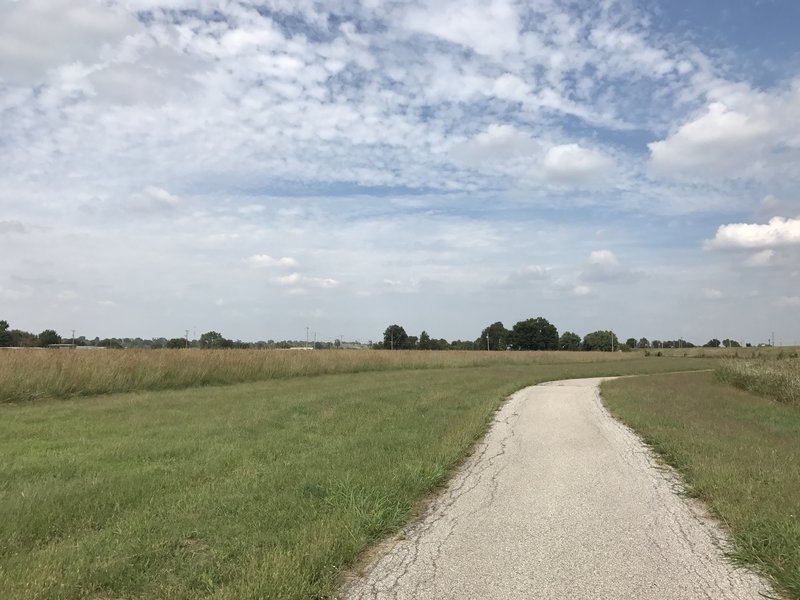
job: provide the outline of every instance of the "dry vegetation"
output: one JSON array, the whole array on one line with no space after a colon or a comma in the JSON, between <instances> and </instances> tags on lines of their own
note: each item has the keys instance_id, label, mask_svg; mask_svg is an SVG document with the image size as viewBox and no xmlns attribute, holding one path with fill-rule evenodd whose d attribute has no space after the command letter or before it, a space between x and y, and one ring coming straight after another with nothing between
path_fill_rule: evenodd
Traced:
<instances>
[{"instance_id":1,"label":"dry vegetation","mask_svg":"<svg viewBox=\"0 0 800 600\"><path fill-rule=\"evenodd\" d=\"M22 402L47 398L60 398L142 390L167 390L209 385L218 385L316 375L414 369L479 367L503 364L569 364L602 361L622 361L638 358L640 354L560 352L496 352L450 351L446 352L357 350L319 351L278 350L126 350L88 351L27 349L0 352L0 402Z\"/></svg>"},{"instance_id":2,"label":"dry vegetation","mask_svg":"<svg viewBox=\"0 0 800 600\"><path fill-rule=\"evenodd\" d=\"M720 380L735 386L784 403L800 407L800 361L795 353L793 357L788 357L775 355L774 359L760 358L744 360L725 360L716 372Z\"/></svg>"}]
</instances>

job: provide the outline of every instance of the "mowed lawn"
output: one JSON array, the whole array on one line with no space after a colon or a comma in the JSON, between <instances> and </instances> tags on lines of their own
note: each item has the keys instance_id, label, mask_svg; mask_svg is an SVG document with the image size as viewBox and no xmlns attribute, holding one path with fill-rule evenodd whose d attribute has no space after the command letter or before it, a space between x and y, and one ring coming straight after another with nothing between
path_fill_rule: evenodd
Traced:
<instances>
[{"instance_id":1,"label":"mowed lawn","mask_svg":"<svg viewBox=\"0 0 800 600\"><path fill-rule=\"evenodd\" d=\"M486 428L505 396L522 387L550 379L705 368L714 362L700 359L646 358L606 362L598 355L598 362L393 371L318 376L174 391L145 392L0 405L0 599L72 598L294 598L308 600L336 594L341 573L371 543L407 520L420 499L442 482Z\"/></svg>"},{"instance_id":2,"label":"mowed lawn","mask_svg":"<svg viewBox=\"0 0 800 600\"><path fill-rule=\"evenodd\" d=\"M612 413L641 435L666 461L681 472L688 486L688 493L703 500L730 532L735 545L731 556L738 562L753 565L767 575L791 598L800 599L800 408L755 395L719 381L713 373L689 373L622 379L602 383L602 397Z\"/></svg>"}]
</instances>

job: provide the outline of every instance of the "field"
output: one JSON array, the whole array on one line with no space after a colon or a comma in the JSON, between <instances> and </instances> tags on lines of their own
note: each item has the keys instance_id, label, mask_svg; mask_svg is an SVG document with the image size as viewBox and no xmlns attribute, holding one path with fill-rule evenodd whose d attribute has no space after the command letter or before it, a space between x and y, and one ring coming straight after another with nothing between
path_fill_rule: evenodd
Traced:
<instances>
[{"instance_id":1,"label":"field","mask_svg":"<svg viewBox=\"0 0 800 600\"><path fill-rule=\"evenodd\" d=\"M791 598L800 599L800 412L796 394L791 401L784 385L796 371L798 363L775 358L771 361L726 362L717 373L687 373L615 380L602 384L603 399L613 413L640 434L665 461L680 471L688 485L688 493L703 500L731 533L734 543L732 557L738 562L754 565ZM742 390L726 384L732 377ZM762 395L754 395L749 389L757 391Z\"/></svg>"},{"instance_id":2,"label":"field","mask_svg":"<svg viewBox=\"0 0 800 600\"><path fill-rule=\"evenodd\" d=\"M644 358L639 354L549 353L301 352L190 352L14 352L0 354L4 404L0 405L0 598L294 598L306 600L334 595L341 573L370 544L408 519L422 498L443 482L489 424L494 411L508 394L526 385L561 378L707 369L718 361L688 358ZM140 390L130 393L103 394L119 389Z\"/></svg>"}]
</instances>

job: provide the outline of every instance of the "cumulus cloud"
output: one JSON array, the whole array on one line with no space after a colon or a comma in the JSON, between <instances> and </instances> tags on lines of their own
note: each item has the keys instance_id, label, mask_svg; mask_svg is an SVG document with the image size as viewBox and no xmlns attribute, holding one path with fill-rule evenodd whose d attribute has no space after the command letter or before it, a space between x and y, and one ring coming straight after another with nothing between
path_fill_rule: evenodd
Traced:
<instances>
[{"instance_id":1,"label":"cumulus cloud","mask_svg":"<svg viewBox=\"0 0 800 600\"><path fill-rule=\"evenodd\" d=\"M800 246L800 219L774 217L766 224L753 224L743 223L723 225L719 227L714 238L705 242L704 246L708 249L743 249L772 248L786 246Z\"/></svg>"},{"instance_id":2,"label":"cumulus cloud","mask_svg":"<svg viewBox=\"0 0 800 600\"><path fill-rule=\"evenodd\" d=\"M771 264L771 260L775 254L775 251L771 249L766 249L750 255L744 262L744 265L748 267L764 267Z\"/></svg>"},{"instance_id":3,"label":"cumulus cloud","mask_svg":"<svg viewBox=\"0 0 800 600\"><path fill-rule=\"evenodd\" d=\"M297 260L291 257L272 258L272 256L265 254L259 254L248 257L247 261L251 266L259 268L292 268L297 266Z\"/></svg>"},{"instance_id":4,"label":"cumulus cloud","mask_svg":"<svg viewBox=\"0 0 800 600\"><path fill-rule=\"evenodd\" d=\"M800 86L796 82L788 91L769 93L755 91L745 86L723 85L709 91L710 102L701 114L683 124L667 138L648 144L651 170L658 175L686 175L698 177L773 178L777 170L796 162L800 148Z\"/></svg>"},{"instance_id":5,"label":"cumulus cloud","mask_svg":"<svg viewBox=\"0 0 800 600\"><path fill-rule=\"evenodd\" d=\"M309 277L296 272L277 278L277 282L283 286L315 287L318 288L332 288L338 286L340 282L331 278Z\"/></svg>"},{"instance_id":6,"label":"cumulus cloud","mask_svg":"<svg viewBox=\"0 0 800 600\"><path fill-rule=\"evenodd\" d=\"M588 282L611 283L631 283L642 278L646 275L642 270L629 268L622 265L616 255L610 250L603 249L591 252L588 259L588 264L580 274L581 280Z\"/></svg>"},{"instance_id":7,"label":"cumulus cloud","mask_svg":"<svg viewBox=\"0 0 800 600\"><path fill-rule=\"evenodd\" d=\"M565 186L574 185L578 186L591 185L603 182L610 175L614 168L614 159L602 152L597 150L585 148L578 144L573 143L550 147L545 156L541 168L533 171L532 176L552 184Z\"/></svg>"}]
</instances>

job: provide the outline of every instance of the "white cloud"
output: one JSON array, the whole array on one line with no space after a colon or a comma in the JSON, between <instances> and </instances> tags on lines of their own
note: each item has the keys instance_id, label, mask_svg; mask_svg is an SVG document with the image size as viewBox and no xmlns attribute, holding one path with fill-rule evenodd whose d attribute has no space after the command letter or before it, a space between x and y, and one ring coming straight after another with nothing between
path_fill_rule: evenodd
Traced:
<instances>
[{"instance_id":1,"label":"white cloud","mask_svg":"<svg viewBox=\"0 0 800 600\"><path fill-rule=\"evenodd\" d=\"M577 296L584 296L588 295L592 292L592 288L588 286L584 285L578 285L573 288L573 294Z\"/></svg>"},{"instance_id":2,"label":"white cloud","mask_svg":"<svg viewBox=\"0 0 800 600\"><path fill-rule=\"evenodd\" d=\"M581 280L588 282L615 283L632 283L645 277L645 272L639 269L634 269L628 268L622 265L617 257L612 251L603 249L603 250L592 251L589 256L588 265L580 274Z\"/></svg>"},{"instance_id":3,"label":"white cloud","mask_svg":"<svg viewBox=\"0 0 800 600\"><path fill-rule=\"evenodd\" d=\"M288 275L279 277L276 281L281 285L286 286L317 287L315 288L333 288L338 286L340 282L334 279L330 278L309 277L296 272Z\"/></svg>"},{"instance_id":4,"label":"white cloud","mask_svg":"<svg viewBox=\"0 0 800 600\"><path fill-rule=\"evenodd\" d=\"M712 288L703 288L701 291L704 298L711 300L715 300L723 298L723 294L720 290Z\"/></svg>"},{"instance_id":5,"label":"white cloud","mask_svg":"<svg viewBox=\"0 0 800 600\"><path fill-rule=\"evenodd\" d=\"M99 2L88 2L84 0L25 0L0 3L0 78L12 81L28 83L41 80L47 70L75 61L81 61L88 64L98 62L104 45L119 42L127 36L141 31L142 26L131 14Z\"/></svg>"},{"instance_id":6,"label":"white cloud","mask_svg":"<svg viewBox=\"0 0 800 600\"><path fill-rule=\"evenodd\" d=\"M291 257L272 258L272 256L265 254L259 254L248 257L247 261L251 266L261 268L292 268L297 266L297 260Z\"/></svg>"},{"instance_id":7,"label":"white cloud","mask_svg":"<svg viewBox=\"0 0 800 600\"><path fill-rule=\"evenodd\" d=\"M572 185L579 186L596 184L604 181L612 174L615 167L614 161L611 157L600 151L583 147L578 144L573 143L550 147L544 158L541 170L536 170L532 174L535 178L539 178L548 183L568 186Z\"/></svg>"},{"instance_id":8,"label":"white cloud","mask_svg":"<svg viewBox=\"0 0 800 600\"><path fill-rule=\"evenodd\" d=\"M800 296L783 296L778 299L777 304L778 306L788 308L800 308Z\"/></svg>"},{"instance_id":9,"label":"white cloud","mask_svg":"<svg viewBox=\"0 0 800 600\"><path fill-rule=\"evenodd\" d=\"M404 26L411 31L429 34L450 42L469 48L480 54L498 59L508 53L519 50L519 16L515 4L507 0L489 0L485 2L478 2L473 0L451 1L442 0L430 3L430 5L409 10L403 22Z\"/></svg>"},{"instance_id":10,"label":"white cloud","mask_svg":"<svg viewBox=\"0 0 800 600\"><path fill-rule=\"evenodd\" d=\"M766 249L750 255L744 262L744 265L748 267L762 267L770 265L772 257L775 255L775 251L770 249Z\"/></svg>"},{"instance_id":11,"label":"white cloud","mask_svg":"<svg viewBox=\"0 0 800 600\"><path fill-rule=\"evenodd\" d=\"M591 251L589 258L589 263L594 265L609 266L616 266L620 263L614 253L608 250L600 250L596 251Z\"/></svg>"},{"instance_id":12,"label":"white cloud","mask_svg":"<svg viewBox=\"0 0 800 600\"><path fill-rule=\"evenodd\" d=\"M800 219L774 217L766 224L753 224L743 223L723 225L719 227L713 240L707 240L704 245L708 249L732 249L739 248L743 249L770 248L785 246L795 246L800 245Z\"/></svg>"},{"instance_id":13,"label":"white cloud","mask_svg":"<svg viewBox=\"0 0 800 600\"><path fill-rule=\"evenodd\" d=\"M777 173L784 172L791 177L797 177L791 164L796 164L800 151L800 83L796 81L788 90L769 93L755 91L746 86L723 84L709 90L708 97L712 100L701 114L682 125L666 139L647 144L651 154L650 165L653 172L660 175L686 175L705 179L712 177L774 179Z\"/></svg>"}]
</instances>

